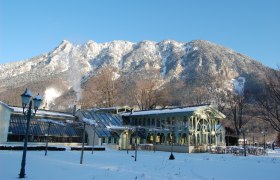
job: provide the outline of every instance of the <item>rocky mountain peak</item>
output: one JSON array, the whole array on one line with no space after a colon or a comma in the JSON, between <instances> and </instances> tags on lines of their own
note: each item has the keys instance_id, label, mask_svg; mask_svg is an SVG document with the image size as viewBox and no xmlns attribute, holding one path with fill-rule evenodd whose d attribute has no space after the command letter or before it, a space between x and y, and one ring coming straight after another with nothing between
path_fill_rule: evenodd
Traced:
<instances>
[{"instance_id":1,"label":"rocky mountain peak","mask_svg":"<svg viewBox=\"0 0 280 180\"><path fill-rule=\"evenodd\" d=\"M74 46L71 42L67 40L63 40L60 44L53 52L54 53L58 52L62 52L69 53L72 49Z\"/></svg>"},{"instance_id":2,"label":"rocky mountain peak","mask_svg":"<svg viewBox=\"0 0 280 180\"><path fill-rule=\"evenodd\" d=\"M178 42L174 40L166 40L159 42L147 41L143 41L136 43L120 40L104 43L98 43L91 40L81 45L73 45L70 41L64 40L59 46L49 53L38 56L25 61L3 65L0 66L0 78L1 82L0 87L3 92L6 89L23 86L32 82L39 83L45 81L55 81L58 79L66 83L69 88L76 86L78 81L82 79L85 84L87 79L96 74L103 68L107 66L111 66L115 68L116 72L119 76L123 76L140 72L143 79L149 78L152 74L144 72L150 71L155 74L159 73L164 82L168 82L174 79L179 79L188 83L196 81L197 77L207 77L217 81L232 83L232 79L237 78L240 76L245 77L247 82L247 75L255 74L258 77L264 76L268 68L246 56L229 49L205 40L196 40L189 42ZM42 84L42 87L49 86L46 84ZM70 82L75 78L75 83Z\"/></svg>"}]
</instances>

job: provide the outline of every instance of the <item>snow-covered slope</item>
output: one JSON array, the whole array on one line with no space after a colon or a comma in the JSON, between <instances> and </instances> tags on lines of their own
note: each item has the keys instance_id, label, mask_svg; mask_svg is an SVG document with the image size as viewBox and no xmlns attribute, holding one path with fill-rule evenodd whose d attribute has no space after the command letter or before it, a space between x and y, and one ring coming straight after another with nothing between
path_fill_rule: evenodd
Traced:
<instances>
[{"instance_id":1,"label":"snow-covered slope","mask_svg":"<svg viewBox=\"0 0 280 180\"><path fill-rule=\"evenodd\" d=\"M278 174L280 163L280 151L270 151L267 156L235 156L231 154L220 154L198 153L190 154L173 152L176 160L169 160L170 152L150 151L138 151L137 156L137 161L134 161L135 151L129 151L128 155L125 151L119 151L107 149L104 151L94 151L93 154L89 151L84 151L83 164L79 164L81 152L77 151L49 151L48 156L44 156L44 152L40 151L28 151L27 156L26 173L27 179L33 179L48 180L53 179L82 180L121 180L125 179L132 180L249 180L261 180L265 179L270 180L280 179ZM6 180L13 180L17 179L20 168L20 160L22 156L22 151L0 151L0 157L1 161L0 166L1 170L1 179Z\"/></svg>"},{"instance_id":2,"label":"snow-covered slope","mask_svg":"<svg viewBox=\"0 0 280 180\"><path fill-rule=\"evenodd\" d=\"M144 41L136 43L125 41L115 41L104 43L97 43L93 41L89 41L81 45L73 45L71 42L64 40L59 46L52 51L24 61L0 65L0 93L18 87L36 83L41 87L47 86L46 81L54 82L58 80L58 84L64 84L68 89L73 88L79 97L81 80L86 83L88 77L92 76L105 66L113 66L116 70L116 75L119 76L150 70L149 71L160 74L165 82L175 79L181 79L187 82L196 83L198 77L206 77L218 82L221 81L232 85L232 79L240 77L246 77L246 83L248 79L246 76L254 74L254 77L260 78L265 75L269 69L258 62L242 54L235 52L231 49L217 45L208 41L196 40L189 42L179 42L172 40L165 40L160 42ZM151 74L142 73L140 78L146 78L143 76L150 76Z\"/></svg>"}]
</instances>

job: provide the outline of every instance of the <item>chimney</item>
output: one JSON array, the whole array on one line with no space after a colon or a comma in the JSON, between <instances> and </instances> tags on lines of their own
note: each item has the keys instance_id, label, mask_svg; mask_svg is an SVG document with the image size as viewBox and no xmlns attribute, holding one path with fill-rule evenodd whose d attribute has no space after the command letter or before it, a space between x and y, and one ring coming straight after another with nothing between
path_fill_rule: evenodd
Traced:
<instances>
[{"instance_id":1,"label":"chimney","mask_svg":"<svg viewBox=\"0 0 280 180\"><path fill-rule=\"evenodd\" d=\"M78 105L75 104L73 108L73 116L75 116L76 112L81 109L81 105L77 104Z\"/></svg>"},{"instance_id":2,"label":"chimney","mask_svg":"<svg viewBox=\"0 0 280 180\"><path fill-rule=\"evenodd\" d=\"M74 104L73 111L73 116L75 116L77 108L76 104L75 106Z\"/></svg>"}]
</instances>

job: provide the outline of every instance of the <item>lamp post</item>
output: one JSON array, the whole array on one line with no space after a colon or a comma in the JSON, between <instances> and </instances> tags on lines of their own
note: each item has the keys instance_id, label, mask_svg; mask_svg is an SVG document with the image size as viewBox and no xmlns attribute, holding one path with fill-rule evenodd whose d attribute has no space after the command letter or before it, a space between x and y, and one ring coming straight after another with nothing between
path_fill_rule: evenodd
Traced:
<instances>
[{"instance_id":1,"label":"lamp post","mask_svg":"<svg viewBox=\"0 0 280 180\"><path fill-rule=\"evenodd\" d=\"M262 131L261 133L263 134L263 145L264 143L263 147L264 145L264 150L266 150L266 141L265 137L266 139L265 135L266 137L266 131Z\"/></svg>"},{"instance_id":2,"label":"lamp post","mask_svg":"<svg viewBox=\"0 0 280 180\"><path fill-rule=\"evenodd\" d=\"M173 141L174 137L173 139L174 130L173 129L171 136L171 153L169 159L170 160L174 160L175 158L173 154L173 145L174 139Z\"/></svg>"},{"instance_id":3,"label":"lamp post","mask_svg":"<svg viewBox=\"0 0 280 180\"><path fill-rule=\"evenodd\" d=\"M248 130L242 129L243 137L243 144L244 152L244 156L248 155L246 153L246 141L244 140L246 140L245 136L246 134L244 133L248 133Z\"/></svg>"},{"instance_id":4,"label":"lamp post","mask_svg":"<svg viewBox=\"0 0 280 180\"><path fill-rule=\"evenodd\" d=\"M45 156L47 156L48 147L49 137L50 132L51 122L49 122L48 125L47 135L46 140L45 152Z\"/></svg>"},{"instance_id":5,"label":"lamp post","mask_svg":"<svg viewBox=\"0 0 280 180\"><path fill-rule=\"evenodd\" d=\"M127 129L126 136L126 147L127 153L127 155L129 150L127 149L129 148L128 145L128 136L129 134Z\"/></svg>"},{"instance_id":6,"label":"lamp post","mask_svg":"<svg viewBox=\"0 0 280 180\"><path fill-rule=\"evenodd\" d=\"M156 131L154 127L153 141L153 150L155 153L155 144L156 134L155 136Z\"/></svg>"},{"instance_id":7,"label":"lamp post","mask_svg":"<svg viewBox=\"0 0 280 180\"><path fill-rule=\"evenodd\" d=\"M45 156L47 156L48 149L48 145L50 133L50 129L52 124L60 125L61 126L65 126L65 124L60 122L55 121L47 119L37 119L37 121L46 123L48 124L47 133L45 134L46 138L45 139L46 143L45 148Z\"/></svg>"},{"instance_id":8,"label":"lamp post","mask_svg":"<svg viewBox=\"0 0 280 180\"><path fill-rule=\"evenodd\" d=\"M19 178L25 178L25 171L26 157L28 138L29 130L31 115L32 117L32 102L34 102L34 112L33 117L36 113L36 112L38 109L42 100L42 97L38 94L32 101L32 92L29 90L27 88L23 94L21 94L22 101L23 113L26 116L27 122L26 126L24 143L22 159L21 163L21 167L20 171ZM28 108L27 112L27 113L24 111L26 107ZM28 107L27 106L28 104Z\"/></svg>"},{"instance_id":9,"label":"lamp post","mask_svg":"<svg viewBox=\"0 0 280 180\"><path fill-rule=\"evenodd\" d=\"M92 152L93 155L94 147L95 139L96 125L94 125L94 128L93 139Z\"/></svg>"},{"instance_id":10,"label":"lamp post","mask_svg":"<svg viewBox=\"0 0 280 180\"><path fill-rule=\"evenodd\" d=\"M81 155L80 160L80 164L84 163L83 162L84 147L85 139L85 130L86 124L87 123L83 122L83 131L82 144Z\"/></svg>"},{"instance_id":11,"label":"lamp post","mask_svg":"<svg viewBox=\"0 0 280 180\"><path fill-rule=\"evenodd\" d=\"M138 132L138 127L136 127L135 132L136 136L135 137L135 161L137 161L137 146Z\"/></svg>"},{"instance_id":12,"label":"lamp post","mask_svg":"<svg viewBox=\"0 0 280 180\"><path fill-rule=\"evenodd\" d=\"M94 127L94 133L95 135L96 128L98 124L96 122L86 118L82 118L84 119L80 119L82 120L78 122L68 121L66 121L66 122L75 124L79 126L79 128L83 127L82 143L81 153L80 160L80 164L83 164L84 147L86 136L86 125L93 125ZM92 152L93 154L93 150L94 146L92 148ZM94 145L94 141L93 140L93 145ZM95 140L95 136L94 134L94 138ZM82 123L82 127L81 125Z\"/></svg>"},{"instance_id":13,"label":"lamp post","mask_svg":"<svg viewBox=\"0 0 280 180\"><path fill-rule=\"evenodd\" d=\"M129 133L129 128L127 128L126 142L127 153L128 155L129 149L129 143L128 139ZM131 124L132 120L132 116L131 118L133 112L133 108L130 109L129 123L126 124ZM136 162L136 159L135 160Z\"/></svg>"}]
</instances>

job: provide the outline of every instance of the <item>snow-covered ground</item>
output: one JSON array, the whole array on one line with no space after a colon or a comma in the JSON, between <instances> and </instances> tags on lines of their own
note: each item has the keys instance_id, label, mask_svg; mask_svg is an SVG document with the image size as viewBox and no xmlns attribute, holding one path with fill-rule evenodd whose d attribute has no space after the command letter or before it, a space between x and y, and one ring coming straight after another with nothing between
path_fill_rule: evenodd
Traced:
<instances>
[{"instance_id":1,"label":"snow-covered ground","mask_svg":"<svg viewBox=\"0 0 280 180\"><path fill-rule=\"evenodd\" d=\"M80 164L80 151L63 151L59 152L49 151L48 156L44 156L44 151L27 151L26 171L27 179L38 180L54 180L58 179L73 180L120 180L143 179L150 179L161 180L166 179L170 180L174 179L193 180L231 180L229 179L239 180L246 179L259 180L268 179L266 180L280 179L279 171L280 165L280 151L270 151L267 156L235 156L231 154L214 154L202 153L196 154L174 153L175 160L169 160L169 152L138 151L137 161L135 162L133 156L135 151L130 151L128 155L125 151L119 151L107 149L106 151L95 151L92 155L90 151L85 151L83 164ZM22 154L22 151L0 151L0 179L5 180L18 179Z\"/></svg>"}]
</instances>

